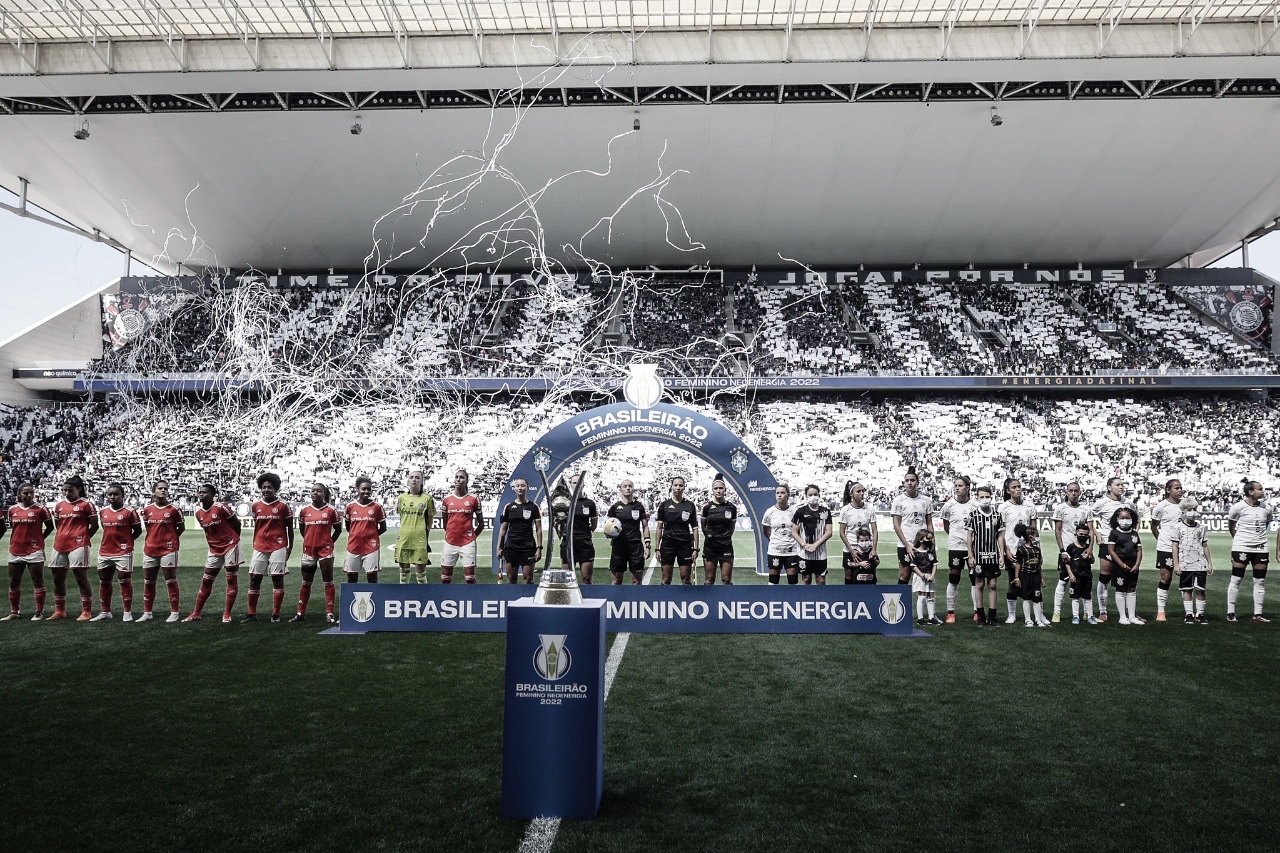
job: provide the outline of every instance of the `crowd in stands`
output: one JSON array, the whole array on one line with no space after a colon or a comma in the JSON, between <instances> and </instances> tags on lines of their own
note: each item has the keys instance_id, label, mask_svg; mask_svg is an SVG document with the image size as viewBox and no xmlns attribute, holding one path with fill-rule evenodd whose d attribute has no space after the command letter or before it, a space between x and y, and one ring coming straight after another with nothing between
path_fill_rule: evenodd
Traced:
<instances>
[{"instance_id":1,"label":"crowd in stands","mask_svg":"<svg viewBox=\"0 0 1280 853\"><path fill-rule=\"evenodd\" d=\"M1280 487L1280 406L1232 396L1063 399L1002 394L978 397L789 398L757 403L730 396L688 405L713 417L744 438L779 478L798 488L815 483L835 502L847 478L863 481L873 502L886 509L908 465L916 465L923 492L945 499L957 474L998 486L1007 475L1020 478L1036 504L1049 505L1077 478L1088 496L1101 495L1108 476L1123 475L1142 499L1156 498L1168 477L1176 477L1211 510L1238 499L1241 478L1259 479L1271 495ZM222 406L189 402L162 404L133 401L0 409L0 499L12 501L19 482L34 481L43 500L56 499L63 478L77 472L90 483L89 496L100 501L108 482L122 481L133 503L144 502L155 479L167 479L180 506L187 506L201 481L212 481L235 503L251 500L257 472L272 469L282 476L286 499L303 502L313 481L327 482L342 499L350 496L356 475L371 476L378 497L392 503L412 468L426 468L428 489L441 496L450 489L454 470L465 467L490 516L510 473L540 436L579 410L570 399L515 398L492 401L438 399L411 404L396 399L335 409L321 417L272 419L252 410L237 415ZM629 442L600 449L584 462L592 495L608 500L622 479L633 479L643 500L654 503L666 494L671 475L686 476L693 500L706 499L714 472L708 463L682 450L650 442Z\"/></svg>"},{"instance_id":2,"label":"crowd in stands","mask_svg":"<svg viewBox=\"0 0 1280 853\"><path fill-rule=\"evenodd\" d=\"M170 373L209 370L259 374L266 370L331 371L353 376L528 376L569 369L598 374L613 372L649 352L666 372L694 375L843 375L890 372L911 375L1077 375L1130 370L1280 372L1280 359L1207 319L1172 288L1161 284L844 283L835 285L813 279L788 287L741 280L731 284L637 279L589 281L585 278L462 285L441 278L407 288L311 289L154 298L149 333L92 366L102 372Z\"/></svg>"}]
</instances>

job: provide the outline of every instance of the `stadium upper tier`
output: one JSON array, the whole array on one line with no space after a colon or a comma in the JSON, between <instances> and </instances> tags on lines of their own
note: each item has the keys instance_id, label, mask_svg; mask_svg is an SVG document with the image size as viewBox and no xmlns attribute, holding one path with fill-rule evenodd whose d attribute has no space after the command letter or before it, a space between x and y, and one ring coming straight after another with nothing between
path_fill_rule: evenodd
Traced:
<instances>
[{"instance_id":1,"label":"stadium upper tier","mask_svg":"<svg viewBox=\"0 0 1280 853\"><path fill-rule=\"evenodd\" d=\"M618 376L633 362L656 362L668 376L844 376L897 374L913 376L1079 375L1128 370L1280 374L1280 362L1268 349L1269 331L1253 342L1222 324L1223 314L1192 288L1155 283L834 283L815 278L799 284L697 280L700 274L655 274L644 280L591 281L587 277L537 281L524 277L500 283L425 281L394 287L283 289L249 286L202 293L162 288L107 297L107 330L117 346L92 368L100 374L172 375L208 372L280 386L314 377L382 380L394 384L424 377ZM1251 316L1269 330L1269 289L1236 288L1233 297L1247 291Z\"/></svg>"}]
</instances>

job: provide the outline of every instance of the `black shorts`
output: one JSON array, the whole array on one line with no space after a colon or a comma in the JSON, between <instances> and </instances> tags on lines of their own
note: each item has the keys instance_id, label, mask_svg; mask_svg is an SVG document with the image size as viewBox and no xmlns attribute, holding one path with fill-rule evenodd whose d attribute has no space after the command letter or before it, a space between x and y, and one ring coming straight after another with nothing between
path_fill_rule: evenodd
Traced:
<instances>
[{"instance_id":1,"label":"black shorts","mask_svg":"<svg viewBox=\"0 0 1280 853\"><path fill-rule=\"evenodd\" d=\"M536 550L506 547L504 550L503 560L509 565L519 567L534 565Z\"/></svg>"},{"instance_id":2,"label":"black shorts","mask_svg":"<svg viewBox=\"0 0 1280 853\"><path fill-rule=\"evenodd\" d=\"M1173 571L1172 551L1157 551L1155 565L1157 569Z\"/></svg>"},{"instance_id":3,"label":"black shorts","mask_svg":"<svg viewBox=\"0 0 1280 853\"><path fill-rule=\"evenodd\" d=\"M1064 551L1059 556L1058 564L1059 576L1059 581L1065 582L1069 582L1070 576L1068 571L1069 563L1069 559Z\"/></svg>"},{"instance_id":4,"label":"black shorts","mask_svg":"<svg viewBox=\"0 0 1280 853\"><path fill-rule=\"evenodd\" d=\"M1038 572L1023 572L1020 578L1020 583L1018 589L1019 597L1023 600L1039 602L1043 600L1042 595L1042 575Z\"/></svg>"},{"instance_id":5,"label":"black shorts","mask_svg":"<svg viewBox=\"0 0 1280 853\"><path fill-rule=\"evenodd\" d=\"M709 537L705 540L702 554L704 561L710 561L716 564L727 562L732 563L734 559L734 555L732 539L725 539L721 540Z\"/></svg>"},{"instance_id":6,"label":"black shorts","mask_svg":"<svg viewBox=\"0 0 1280 853\"><path fill-rule=\"evenodd\" d=\"M770 555L768 557L768 567L770 572L777 571L788 572L799 567L799 558L797 554L787 555Z\"/></svg>"},{"instance_id":7,"label":"black shorts","mask_svg":"<svg viewBox=\"0 0 1280 853\"><path fill-rule=\"evenodd\" d=\"M1088 601L1092 599L1094 584L1093 576L1091 570L1076 571L1076 580L1071 583L1070 590L1071 599L1075 599Z\"/></svg>"},{"instance_id":8,"label":"black shorts","mask_svg":"<svg viewBox=\"0 0 1280 853\"><path fill-rule=\"evenodd\" d=\"M1140 570L1137 571L1125 570L1117 566L1113 570L1112 575L1117 593L1124 593L1135 592Z\"/></svg>"},{"instance_id":9,"label":"black shorts","mask_svg":"<svg viewBox=\"0 0 1280 853\"><path fill-rule=\"evenodd\" d=\"M672 565L691 566L693 562L692 551L693 547L691 542L682 543L678 542L673 543L665 541L659 547L659 563L664 566Z\"/></svg>"},{"instance_id":10,"label":"black shorts","mask_svg":"<svg viewBox=\"0 0 1280 853\"><path fill-rule=\"evenodd\" d=\"M1110 561L1109 549L1107 544L1100 544L1098 548L1098 553L1097 555L1100 561L1105 560Z\"/></svg>"},{"instance_id":11,"label":"black shorts","mask_svg":"<svg viewBox=\"0 0 1280 853\"><path fill-rule=\"evenodd\" d=\"M1264 568L1268 565L1269 559L1269 551L1258 552L1254 551L1230 551L1232 564L1250 565L1256 568L1260 567Z\"/></svg>"},{"instance_id":12,"label":"black shorts","mask_svg":"<svg viewBox=\"0 0 1280 853\"><path fill-rule=\"evenodd\" d=\"M948 551L948 565L949 573L953 574L957 574L961 572L967 567L968 559L968 551Z\"/></svg>"},{"instance_id":13,"label":"black shorts","mask_svg":"<svg viewBox=\"0 0 1280 853\"><path fill-rule=\"evenodd\" d=\"M575 539L574 544L574 559L575 563L579 563L594 562L595 556L594 543L589 539ZM560 541L560 557L562 562L568 562L568 539L562 538Z\"/></svg>"},{"instance_id":14,"label":"black shorts","mask_svg":"<svg viewBox=\"0 0 1280 853\"><path fill-rule=\"evenodd\" d=\"M1001 574L1001 566L997 563L979 563L971 568L971 575L975 580L980 579L998 579Z\"/></svg>"},{"instance_id":15,"label":"black shorts","mask_svg":"<svg viewBox=\"0 0 1280 853\"><path fill-rule=\"evenodd\" d=\"M804 559L800 559L800 569L801 573L806 575L813 574L819 576L826 576L828 569L828 560L824 558L820 560Z\"/></svg>"},{"instance_id":16,"label":"black shorts","mask_svg":"<svg viewBox=\"0 0 1280 853\"><path fill-rule=\"evenodd\" d=\"M1183 571L1179 576L1178 586L1181 591L1205 591L1207 582L1207 571Z\"/></svg>"},{"instance_id":17,"label":"black shorts","mask_svg":"<svg viewBox=\"0 0 1280 853\"><path fill-rule=\"evenodd\" d=\"M610 558L609 571L615 574L621 574L629 569L634 575L639 576L644 572L644 546L642 541L628 541L617 537L613 542Z\"/></svg>"}]
</instances>

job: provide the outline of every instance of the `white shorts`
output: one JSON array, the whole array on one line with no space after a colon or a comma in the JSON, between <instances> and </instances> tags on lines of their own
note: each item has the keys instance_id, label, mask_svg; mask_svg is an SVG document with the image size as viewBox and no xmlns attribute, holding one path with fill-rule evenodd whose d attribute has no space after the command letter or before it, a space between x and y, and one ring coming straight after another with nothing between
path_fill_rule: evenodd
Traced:
<instances>
[{"instance_id":1,"label":"white shorts","mask_svg":"<svg viewBox=\"0 0 1280 853\"><path fill-rule=\"evenodd\" d=\"M133 570L134 553L118 556L104 556L100 554L98 564L98 571L113 570L121 574L131 574Z\"/></svg>"},{"instance_id":2,"label":"white shorts","mask_svg":"<svg viewBox=\"0 0 1280 853\"><path fill-rule=\"evenodd\" d=\"M280 548L272 552L262 552L255 549L252 553L252 560L250 566L250 574L257 575L269 574L274 575L283 575L288 574L288 548Z\"/></svg>"},{"instance_id":3,"label":"white shorts","mask_svg":"<svg viewBox=\"0 0 1280 853\"><path fill-rule=\"evenodd\" d=\"M90 546L84 546L65 552L54 550L52 558L49 564L51 568L87 568L90 564Z\"/></svg>"},{"instance_id":4,"label":"white shorts","mask_svg":"<svg viewBox=\"0 0 1280 853\"><path fill-rule=\"evenodd\" d=\"M237 568L244 562L240 544L237 542L229 551L221 555L216 555L210 552L206 555L205 570L219 570L225 568Z\"/></svg>"},{"instance_id":5,"label":"white shorts","mask_svg":"<svg viewBox=\"0 0 1280 853\"><path fill-rule=\"evenodd\" d=\"M178 551L160 556L152 556L144 554L143 563L144 570L158 568L162 569L171 568L176 569L178 565Z\"/></svg>"},{"instance_id":6,"label":"white shorts","mask_svg":"<svg viewBox=\"0 0 1280 853\"><path fill-rule=\"evenodd\" d=\"M346 553L342 571L349 574L362 572L371 573L380 571L380 551L374 551L365 555Z\"/></svg>"},{"instance_id":7,"label":"white shorts","mask_svg":"<svg viewBox=\"0 0 1280 853\"><path fill-rule=\"evenodd\" d=\"M925 594L935 592L935 581L926 580L917 574L912 573L912 590L913 594Z\"/></svg>"},{"instance_id":8,"label":"white shorts","mask_svg":"<svg viewBox=\"0 0 1280 853\"><path fill-rule=\"evenodd\" d=\"M460 560L464 567L475 567L477 558L477 544L475 540L465 545L457 546L448 543L444 543L441 559L441 565L445 567L455 567Z\"/></svg>"},{"instance_id":9,"label":"white shorts","mask_svg":"<svg viewBox=\"0 0 1280 853\"><path fill-rule=\"evenodd\" d=\"M42 549L26 555L21 556L10 553L8 557L8 562L12 564L43 564L46 562L45 551Z\"/></svg>"}]
</instances>

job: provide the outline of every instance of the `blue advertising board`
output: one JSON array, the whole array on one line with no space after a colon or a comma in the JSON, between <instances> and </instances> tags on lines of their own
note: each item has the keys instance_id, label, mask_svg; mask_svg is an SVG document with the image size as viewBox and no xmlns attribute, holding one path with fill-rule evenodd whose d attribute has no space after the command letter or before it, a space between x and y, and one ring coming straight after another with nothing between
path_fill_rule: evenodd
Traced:
<instances>
[{"instance_id":1,"label":"blue advertising board","mask_svg":"<svg viewBox=\"0 0 1280 853\"><path fill-rule=\"evenodd\" d=\"M913 631L909 587L898 585L842 585L820 586L756 584L739 586L621 586L583 585L582 590L585 600L604 600L608 631L643 633L854 634L910 635ZM496 584L452 585L343 584L340 628L334 633L355 634L382 631L421 632L504 632L512 603L533 596L533 586Z\"/></svg>"}]
</instances>

